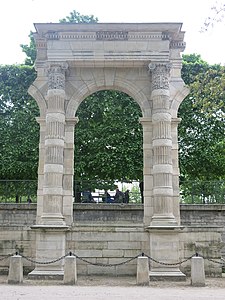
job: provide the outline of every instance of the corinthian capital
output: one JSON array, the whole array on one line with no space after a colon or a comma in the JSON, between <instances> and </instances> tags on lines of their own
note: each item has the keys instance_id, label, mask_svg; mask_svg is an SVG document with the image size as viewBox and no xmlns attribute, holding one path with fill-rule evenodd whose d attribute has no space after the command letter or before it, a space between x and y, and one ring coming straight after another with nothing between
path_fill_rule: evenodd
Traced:
<instances>
[{"instance_id":1,"label":"corinthian capital","mask_svg":"<svg viewBox=\"0 0 225 300\"><path fill-rule=\"evenodd\" d=\"M155 89L169 89L169 79L171 67L171 64L169 63L150 63L149 66L149 71L151 72L152 76L152 88Z\"/></svg>"},{"instance_id":2,"label":"corinthian capital","mask_svg":"<svg viewBox=\"0 0 225 300\"><path fill-rule=\"evenodd\" d=\"M68 67L67 63L49 63L48 65L47 63L46 69L48 76L48 89L61 89L65 90L65 73Z\"/></svg>"}]
</instances>

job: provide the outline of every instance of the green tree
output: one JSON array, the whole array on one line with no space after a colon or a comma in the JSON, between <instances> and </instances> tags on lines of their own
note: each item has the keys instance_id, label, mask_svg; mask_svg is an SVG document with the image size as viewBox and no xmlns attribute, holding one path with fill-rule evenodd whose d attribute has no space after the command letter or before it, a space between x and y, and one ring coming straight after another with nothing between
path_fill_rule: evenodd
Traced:
<instances>
[{"instance_id":1,"label":"green tree","mask_svg":"<svg viewBox=\"0 0 225 300\"><path fill-rule=\"evenodd\" d=\"M70 12L70 15L65 18L59 20L60 23L96 23L98 22L98 18L97 18L92 15L82 15L78 12L76 10L72 10L74 11Z\"/></svg>"},{"instance_id":2,"label":"green tree","mask_svg":"<svg viewBox=\"0 0 225 300\"><path fill-rule=\"evenodd\" d=\"M183 78L189 85L190 89L190 93L182 103L179 110L179 115L182 119L179 129L180 163L182 178L193 180L212 180L225 178L225 101L225 68L218 65L211 66L201 60L200 56L184 56L184 61L182 70Z\"/></svg>"},{"instance_id":3,"label":"green tree","mask_svg":"<svg viewBox=\"0 0 225 300\"><path fill-rule=\"evenodd\" d=\"M26 55L27 56L25 60L25 65L33 66L35 62L36 56L36 47L34 39L33 34L31 31L29 37L30 38L30 42L29 45L25 44L21 44L20 46L22 49L22 53L23 51Z\"/></svg>"},{"instance_id":4,"label":"green tree","mask_svg":"<svg viewBox=\"0 0 225 300\"><path fill-rule=\"evenodd\" d=\"M38 114L38 108L35 100L29 96L27 91L29 86L34 80L36 75L34 69L28 66L13 65L11 66L0 66L0 73L0 126L1 137L0 142L0 179L36 179L37 175L38 153L39 127L35 119Z\"/></svg>"},{"instance_id":5,"label":"green tree","mask_svg":"<svg viewBox=\"0 0 225 300\"><path fill-rule=\"evenodd\" d=\"M101 180L136 180L142 178L142 163L143 159L142 148L142 128L139 122L139 118L141 115L141 111L138 105L132 98L125 94L117 91L100 91L93 94L83 101L78 109L77 114L79 121L75 129L75 171L76 179Z\"/></svg>"}]
</instances>

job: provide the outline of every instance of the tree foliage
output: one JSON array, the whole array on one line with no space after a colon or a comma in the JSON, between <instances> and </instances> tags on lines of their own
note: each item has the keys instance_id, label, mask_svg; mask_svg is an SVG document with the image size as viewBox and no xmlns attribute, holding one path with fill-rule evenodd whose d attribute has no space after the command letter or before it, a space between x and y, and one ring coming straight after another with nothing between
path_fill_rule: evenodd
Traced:
<instances>
[{"instance_id":1,"label":"tree foliage","mask_svg":"<svg viewBox=\"0 0 225 300\"><path fill-rule=\"evenodd\" d=\"M66 18L60 19L59 22L62 23L96 23L98 22L98 18L97 18L92 15L82 15L78 12L76 10L72 10L74 11L70 12L69 16L66 16Z\"/></svg>"},{"instance_id":2,"label":"tree foliage","mask_svg":"<svg viewBox=\"0 0 225 300\"><path fill-rule=\"evenodd\" d=\"M214 5L211 7L211 11L210 15L206 18L202 27L201 30L203 32L207 31L210 27L214 27L215 24L223 21L224 20L225 4L224 2L220 2L220 3L216 1Z\"/></svg>"},{"instance_id":3,"label":"tree foliage","mask_svg":"<svg viewBox=\"0 0 225 300\"><path fill-rule=\"evenodd\" d=\"M205 180L212 180L225 178L225 90L225 68L219 65L210 66L202 61L199 55L190 57L184 56L184 61L182 71L183 77L189 85L190 89L190 93L183 102L179 110L179 114L182 119L179 129L180 162L182 178L194 180L198 179Z\"/></svg>"},{"instance_id":4,"label":"tree foliage","mask_svg":"<svg viewBox=\"0 0 225 300\"><path fill-rule=\"evenodd\" d=\"M100 91L92 95L82 102L77 112L77 116L79 117L79 121L75 129L75 174L76 178L83 178L91 180L101 179L106 180L127 180L142 179L142 163L142 128L139 122L139 118L141 114L140 108L136 102L126 94L116 91Z\"/></svg>"},{"instance_id":5,"label":"tree foliage","mask_svg":"<svg viewBox=\"0 0 225 300\"><path fill-rule=\"evenodd\" d=\"M25 60L25 65L33 66L35 62L36 56L36 47L34 39L33 34L31 31L29 37L30 37L30 41L29 45L25 44L21 44L20 46L22 49L22 53L23 51L26 55L27 56Z\"/></svg>"},{"instance_id":6,"label":"tree foliage","mask_svg":"<svg viewBox=\"0 0 225 300\"><path fill-rule=\"evenodd\" d=\"M0 145L0 179L36 179L37 177L38 151L39 127L35 119L38 114L38 109L35 100L30 97L27 92L30 85L34 80L36 75L34 69L28 66L20 66L15 65L9 66L0 66L0 130L1 134Z\"/></svg>"}]
</instances>

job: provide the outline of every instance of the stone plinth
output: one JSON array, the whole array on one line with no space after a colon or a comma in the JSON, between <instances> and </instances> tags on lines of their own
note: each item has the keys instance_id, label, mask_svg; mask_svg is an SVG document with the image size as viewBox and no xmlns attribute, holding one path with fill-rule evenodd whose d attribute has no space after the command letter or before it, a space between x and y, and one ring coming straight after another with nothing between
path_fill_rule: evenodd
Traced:
<instances>
[{"instance_id":1,"label":"stone plinth","mask_svg":"<svg viewBox=\"0 0 225 300\"><path fill-rule=\"evenodd\" d=\"M68 256L65 258L64 273L64 284L67 285L72 285L76 284L77 280L77 272L76 261L76 257L74 256Z\"/></svg>"},{"instance_id":2,"label":"stone plinth","mask_svg":"<svg viewBox=\"0 0 225 300\"><path fill-rule=\"evenodd\" d=\"M194 256L196 257L192 257L191 262L191 285L193 286L202 287L200 286L205 286L205 278L204 263L204 259L201 257Z\"/></svg>"},{"instance_id":3,"label":"stone plinth","mask_svg":"<svg viewBox=\"0 0 225 300\"><path fill-rule=\"evenodd\" d=\"M19 255L15 255L10 258L10 262L8 278L8 283L11 284L19 284L23 282L23 270L22 257Z\"/></svg>"},{"instance_id":4,"label":"stone plinth","mask_svg":"<svg viewBox=\"0 0 225 300\"><path fill-rule=\"evenodd\" d=\"M181 228L180 226L175 227L163 226L159 227L149 226L148 230L150 234L150 256L158 262L150 261L150 280L163 280L178 281L182 281L186 280L186 276L180 271L178 263L180 259L179 252L179 232Z\"/></svg>"},{"instance_id":5,"label":"stone plinth","mask_svg":"<svg viewBox=\"0 0 225 300\"><path fill-rule=\"evenodd\" d=\"M148 257L141 256L137 258L137 284L140 285L149 285L149 262Z\"/></svg>"},{"instance_id":6,"label":"stone plinth","mask_svg":"<svg viewBox=\"0 0 225 300\"><path fill-rule=\"evenodd\" d=\"M36 264L35 268L28 276L33 279L63 279L64 271L64 259L60 259L65 255L65 238L66 232L69 228L66 226L52 226L36 225L31 228L36 231ZM38 262L46 262L46 264L38 264ZM58 261L51 262L55 260Z\"/></svg>"}]
</instances>

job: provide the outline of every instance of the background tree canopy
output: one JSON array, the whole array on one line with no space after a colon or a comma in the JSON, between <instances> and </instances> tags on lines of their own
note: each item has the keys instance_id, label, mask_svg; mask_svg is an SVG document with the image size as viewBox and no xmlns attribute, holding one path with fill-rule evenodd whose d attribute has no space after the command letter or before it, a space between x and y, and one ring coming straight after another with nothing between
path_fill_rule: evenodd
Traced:
<instances>
[{"instance_id":1,"label":"background tree canopy","mask_svg":"<svg viewBox=\"0 0 225 300\"><path fill-rule=\"evenodd\" d=\"M190 88L190 93L182 103L179 110L179 115L182 119L179 130L180 163L182 179L196 180L197 179L206 180L225 179L225 89L225 68L219 65L215 65L211 66L201 60L200 55L184 55L182 73L183 78Z\"/></svg>"},{"instance_id":2,"label":"background tree canopy","mask_svg":"<svg viewBox=\"0 0 225 300\"><path fill-rule=\"evenodd\" d=\"M27 92L28 88L34 80L36 76L34 69L32 67L23 65L22 66L14 65L10 66L0 66L0 130L1 134L0 145L0 179L37 179L38 152L39 132L39 127L34 116L38 116L39 112L35 100L30 97Z\"/></svg>"},{"instance_id":3,"label":"background tree canopy","mask_svg":"<svg viewBox=\"0 0 225 300\"><path fill-rule=\"evenodd\" d=\"M76 178L82 178L91 180L95 179L110 180L138 180L142 179L143 168L142 139L142 127L138 120L141 115L141 111L137 103L127 95L121 92L109 90L111 91L100 91L90 96L82 102L77 112L77 116L79 117L79 121L75 129L75 174Z\"/></svg>"}]
</instances>

